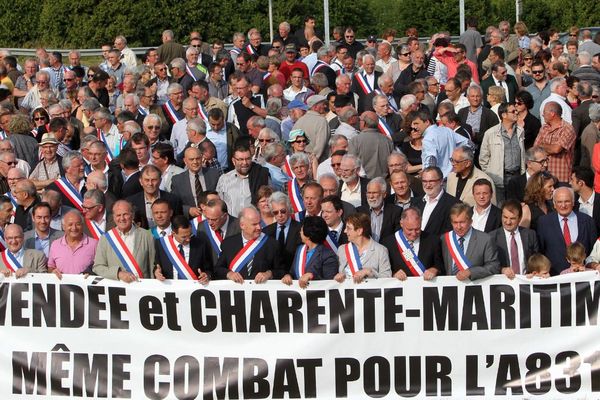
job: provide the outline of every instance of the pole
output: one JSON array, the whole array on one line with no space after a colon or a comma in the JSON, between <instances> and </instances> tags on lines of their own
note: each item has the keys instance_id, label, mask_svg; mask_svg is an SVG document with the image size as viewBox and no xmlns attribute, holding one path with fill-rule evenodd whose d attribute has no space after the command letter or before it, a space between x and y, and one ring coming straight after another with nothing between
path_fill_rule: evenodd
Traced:
<instances>
[{"instance_id":1,"label":"pole","mask_svg":"<svg viewBox=\"0 0 600 400\"><path fill-rule=\"evenodd\" d=\"M520 11L521 5L521 1L519 0L515 0L516 16L516 22L518 22L520 21L520 17L521 9Z\"/></svg>"},{"instance_id":2,"label":"pole","mask_svg":"<svg viewBox=\"0 0 600 400\"><path fill-rule=\"evenodd\" d=\"M269 0L268 6L269 10L269 16L270 34L270 41L272 42L274 38L273 35L273 24L272 5L272 0Z\"/></svg>"},{"instance_id":3,"label":"pole","mask_svg":"<svg viewBox=\"0 0 600 400\"><path fill-rule=\"evenodd\" d=\"M324 34L325 46L329 47L330 43L330 37L329 32L330 34L329 17L329 2L328 0L324 0Z\"/></svg>"},{"instance_id":4,"label":"pole","mask_svg":"<svg viewBox=\"0 0 600 400\"><path fill-rule=\"evenodd\" d=\"M465 28L465 7L464 0L459 0L459 18L460 30L460 34L462 34L464 32Z\"/></svg>"}]
</instances>

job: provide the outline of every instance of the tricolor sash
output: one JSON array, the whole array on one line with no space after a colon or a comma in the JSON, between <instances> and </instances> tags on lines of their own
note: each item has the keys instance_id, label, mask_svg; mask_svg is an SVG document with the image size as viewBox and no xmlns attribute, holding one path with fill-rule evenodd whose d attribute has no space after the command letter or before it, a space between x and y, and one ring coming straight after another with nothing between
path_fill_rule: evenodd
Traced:
<instances>
[{"instance_id":1,"label":"tricolor sash","mask_svg":"<svg viewBox=\"0 0 600 400\"><path fill-rule=\"evenodd\" d=\"M7 245L5 241L4 234L2 230L0 230L0 251L3 251L7 249Z\"/></svg>"},{"instance_id":2,"label":"tricolor sash","mask_svg":"<svg viewBox=\"0 0 600 400\"><path fill-rule=\"evenodd\" d=\"M265 73L265 74L262 79L264 83L265 82L266 83L271 75L273 75L269 72Z\"/></svg>"},{"instance_id":3,"label":"tricolor sash","mask_svg":"<svg viewBox=\"0 0 600 400\"><path fill-rule=\"evenodd\" d=\"M3 140L7 139L8 137L5 131L4 130L0 130L0 139Z\"/></svg>"},{"instance_id":4,"label":"tricolor sash","mask_svg":"<svg viewBox=\"0 0 600 400\"><path fill-rule=\"evenodd\" d=\"M183 118L180 118L177 112L172 104L170 100L169 99L162 107L163 109L167 118L171 121L172 124L174 124Z\"/></svg>"},{"instance_id":5,"label":"tricolor sash","mask_svg":"<svg viewBox=\"0 0 600 400\"><path fill-rule=\"evenodd\" d=\"M305 210L303 210L292 214L291 218L296 221L298 222L302 222L304 218L306 213Z\"/></svg>"},{"instance_id":6,"label":"tricolor sash","mask_svg":"<svg viewBox=\"0 0 600 400\"><path fill-rule=\"evenodd\" d=\"M362 263L359 256L358 249L356 245L352 243L347 243L344 247L344 249L348 265L349 268L353 276L360 270L362 270Z\"/></svg>"},{"instance_id":7,"label":"tricolor sash","mask_svg":"<svg viewBox=\"0 0 600 400\"><path fill-rule=\"evenodd\" d=\"M383 117L378 116L378 129L382 135L386 136L388 139L393 140L391 134L392 136L392 131L391 129Z\"/></svg>"},{"instance_id":8,"label":"tricolor sash","mask_svg":"<svg viewBox=\"0 0 600 400\"><path fill-rule=\"evenodd\" d=\"M105 232L103 231L95 221L87 219L85 219L85 223L92 237L97 240L100 240L101 236L103 236Z\"/></svg>"},{"instance_id":9,"label":"tricolor sash","mask_svg":"<svg viewBox=\"0 0 600 400\"><path fill-rule=\"evenodd\" d=\"M358 73L354 75L359 85L365 94L370 94L373 90L368 82L368 80L366 76L362 73Z\"/></svg>"},{"instance_id":10,"label":"tricolor sash","mask_svg":"<svg viewBox=\"0 0 600 400\"><path fill-rule=\"evenodd\" d=\"M114 157L112 151L103 131L100 129L96 129L97 131L97 136L98 140L105 144L105 145L107 152L106 158L107 164L111 162L112 161Z\"/></svg>"},{"instance_id":11,"label":"tricolor sash","mask_svg":"<svg viewBox=\"0 0 600 400\"><path fill-rule=\"evenodd\" d=\"M298 246L293 263L293 270L295 274L296 279L300 279L304 275L306 271L307 258L308 246L306 244Z\"/></svg>"},{"instance_id":12,"label":"tricolor sash","mask_svg":"<svg viewBox=\"0 0 600 400\"><path fill-rule=\"evenodd\" d=\"M192 219L191 221L192 231L194 235L196 235L199 224L203 222L205 219L203 215L201 213L199 216Z\"/></svg>"},{"instance_id":13,"label":"tricolor sash","mask_svg":"<svg viewBox=\"0 0 600 400\"><path fill-rule=\"evenodd\" d=\"M333 251L337 253L338 248L339 246L337 240L334 240L330 233L332 231L329 231L325 239L324 244L326 246L332 250Z\"/></svg>"},{"instance_id":14,"label":"tricolor sash","mask_svg":"<svg viewBox=\"0 0 600 400\"><path fill-rule=\"evenodd\" d=\"M291 178L295 178L296 177L293 171L289 162L291 156L287 155L284 162L282 170Z\"/></svg>"},{"instance_id":15,"label":"tricolor sash","mask_svg":"<svg viewBox=\"0 0 600 400\"><path fill-rule=\"evenodd\" d=\"M385 96L388 100L388 106L396 113L399 111L395 105L395 101L394 99L394 104L392 103L393 97L391 96L386 95L383 91L379 89L375 89L375 92L379 95Z\"/></svg>"},{"instance_id":16,"label":"tricolor sash","mask_svg":"<svg viewBox=\"0 0 600 400\"><path fill-rule=\"evenodd\" d=\"M149 114L140 106L138 106L138 113L142 115L142 116L146 116Z\"/></svg>"},{"instance_id":17,"label":"tricolor sash","mask_svg":"<svg viewBox=\"0 0 600 400\"><path fill-rule=\"evenodd\" d=\"M256 239L248 241L244 247L239 251L229 265L229 269L234 272L238 272L242 270L253 258L255 254L259 251L268 240L268 236L263 233L261 233L259 237Z\"/></svg>"},{"instance_id":18,"label":"tricolor sash","mask_svg":"<svg viewBox=\"0 0 600 400\"><path fill-rule=\"evenodd\" d=\"M253 55L257 54L257 52L253 47L251 44L248 44L245 49L248 54Z\"/></svg>"},{"instance_id":19,"label":"tricolor sash","mask_svg":"<svg viewBox=\"0 0 600 400\"><path fill-rule=\"evenodd\" d=\"M18 204L15 199L10 190L4 194L4 195L10 199L13 206L15 209L18 205Z\"/></svg>"},{"instance_id":20,"label":"tricolor sash","mask_svg":"<svg viewBox=\"0 0 600 400\"><path fill-rule=\"evenodd\" d=\"M140 267L137 261L132 254L125 244L123 240L120 236L116 228L114 228L105 233L105 237L119 259L123 267L129 272L133 274L138 278L142 278L144 277Z\"/></svg>"},{"instance_id":21,"label":"tricolor sash","mask_svg":"<svg viewBox=\"0 0 600 400\"><path fill-rule=\"evenodd\" d=\"M194 271L186 261L179 251L172 235L168 235L170 236L162 237L160 240L162 247L171 262L174 269L176 269L179 278L190 280L198 280L198 277Z\"/></svg>"},{"instance_id":22,"label":"tricolor sash","mask_svg":"<svg viewBox=\"0 0 600 400\"><path fill-rule=\"evenodd\" d=\"M414 276L422 276L426 269L412 247L411 247L402 231L398 230L395 234L395 238L397 246L400 254L402 258Z\"/></svg>"},{"instance_id":23,"label":"tricolor sash","mask_svg":"<svg viewBox=\"0 0 600 400\"><path fill-rule=\"evenodd\" d=\"M83 211L82 202L83 202L83 198L78 190L70 183L66 177L61 177L54 182L61 191L71 202L73 204L80 210L78 211Z\"/></svg>"},{"instance_id":24,"label":"tricolor sash","mask_svg":"<svg viewBox=\"0 0 600 400\"><path fill-rule=\"evenodd\" d=\"M198 103L198 114L204 121L208 123L208 117L207 113L202 104Z\"/></svg>"},{"instance_id":25,"label":"tricolor sash","mask_svg":"<svg viewBox=\"0 0 600 400\"><path fill-rule=\"evenodd\" d=\"M311 78L315 73L316 73L323 67L329 65L324 62L320 60L318 60L311 70L310 73Z\"/></svg>"},{"instance_id":26,"label":"tricolor sash","mask_svg":"<svg viewBox=\"0 0 600 400\"><path fill-rule=\"evenodd\" d=\"M221 254L221 245L223 240L222 236L211 228L208 222L208 220L204 220L203 224L210 243L213 249L219 257Z\"/></svg>"},{"instance_id":27,"label":"tricolor sash","mask_svg":"<svg viewBox=\"0 0 600 400\"><path fill-rule=\"evenodd\" d=\"M458 242L457 236L453 230L444 234L444 239L448 248L450 255L454 262L457 268L462 271L471 268L471 263L466 257Z\"/></svg>"},{"instance_id":28,"label":"tricolor sash","mask_svg":"<svg viewBox=\"0 0 600 400\"><path fill-rule=\"evenodd\" d=\"M23 267L22 266L16 258L10 251L6 250L5 250L1 252L1 256L3 261L5 265L10 271L15 272L19 269Z\"/></svg>"},{"instance_id":29,"label":"tricolor sash","mask_svg":"<svg viewBox=\"0 0 600 400\"><path fill-rule=\"evenodd\" d=\"M186 70L187 74L194 80L195 83L198 80L193 73L188 64L186 64Z\"/></svg>"},{"instance_id":30,"label":"tricolor sash","mask_svg":"<svg viewBox=\"0 0 600 400\"><path fill-rule=\"evenodd\" d=\"M295 177L287 182L288 193L294 212L297 213L305 209L302 197L300 188L296 178Z\"/></svg>"}]
</instances>

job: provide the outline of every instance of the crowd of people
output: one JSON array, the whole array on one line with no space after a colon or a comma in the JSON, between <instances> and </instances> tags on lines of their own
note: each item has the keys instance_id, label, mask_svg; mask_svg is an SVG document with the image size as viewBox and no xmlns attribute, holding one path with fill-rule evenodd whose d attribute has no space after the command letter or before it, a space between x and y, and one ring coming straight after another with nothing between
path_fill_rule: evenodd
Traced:
<instances>
[{"instance_id":1,"label":"crowd of people","mask_svg":"<svg viewBox=\"0 0 600 400\"><path fill-rule=\"evenodd\" d=\"M20 59L0 50L0 193L0 271L20 278L28 273L92 274L129 283L142 278L197 280L205 285L214 279L263 282L276 279L305 288L311 280L355 281L387 277L432 279L440 275L453 275L460 280L476 280L495 274L541 276L600 269L600 44L590 31L571 28L565 45L554 28L531 36L523 22L488 27L482 37L473 18L467 19L467 29L454 44L447 32L438 32L423 44L412 27L400 41L392 28L358 43L353 27L334 27L332 44L325 45L310 15L294 34L286 21L279 24L277 36L267 45L257 29L232 35L233 48L226 49L223 41L204 42L199 32L191 32L188 46L180 44L169 29L162 33L162 45L147 50L139 60L122 35L103 47L100 65L82 66L79 51L70 51L67 64L61 53L37 49L35 58Z\"/></svg>"}]
</instances>

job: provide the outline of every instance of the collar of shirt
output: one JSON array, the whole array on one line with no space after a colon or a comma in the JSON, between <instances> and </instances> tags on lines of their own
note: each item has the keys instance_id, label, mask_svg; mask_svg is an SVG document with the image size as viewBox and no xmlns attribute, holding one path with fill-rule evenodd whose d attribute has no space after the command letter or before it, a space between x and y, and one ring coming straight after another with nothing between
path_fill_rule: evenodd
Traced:
<instances>
[{"instance_id":1,"label":"collar of shirt","mask_svg":"<svg viewBox=\"0 0 600 400\"><path fill-rule=\"evenodd\" d=\"M346 191L352 193L356 193L360 192L361 188L360 178L359 180L358 178L357 184L354 189L351 189L345 181L342 185L341 191L344 192Z\"/></svg>"},{"instance_id":2,"label":"collar of shirt","mask_svg":"<svg viewBox=\"0 0 600 400\"><path fill-rule=\"evenodd\" d=\"M17 260L24 256L24 247L22 246L17 253L13 253L13 252L9 250L9 251Z\"/></svg>"},{"instance_id":3,"label":"collar of shirt","mask_svg":"<svg viewBox=\"0 0 600 400\"><path fill-rule=\"evenodd\" d=\"M577 216L576 215L574 211L571 211L571 212L566 218L568 218L568 222L571 223L576 223ZM558 219L561 229L562 231L563 221L564 223L563 218L565 218L565 217L557 213Z\"/></svg>"},{"instance_id":4,"label":"collar of shirt","mask_svg":"<svg viewBox=\"0 0 600 400\"><path fill-rule=\"evenodd\" d=\"M507 241L507 243L510 247L510 239L513 232L507 230L503 228L504 233ZM514 231L515 239L516 240L520 237L520 233L518 228Z\"/></svg>"},{"instance_id":5,"label":"collar of shirt","mask_svg":"<svg viewBox=\"0 0 600 400\"><path fill-rule=\"evenodd\" d=\"M465 243L468 243L472 234L473 229L472 226L464 236L462 236L464 239ZM457 236L458 238L458 235Z\"/></svg>"},{"instance_id":6,"label":"collar of shirt","mask_svg":"<svg viewBox=\"0 0 600 400\"><path fill-rule=\"evenodd\" d=\"M429 196L427 195L426 194L423 198L425 203L430 204L437 203L442 196L444 192L443 188L440 192L434 199L430 200Z\"/></svg>"},{"instance_id":7,"label":"collar of shirt","mask_svg":"<svg viewBox=\"0 0 600 400\"><path fill-rule=\"evenodd\" d=\"M172 232L172 228L170 223L169 226L164 229L159 228L161 227L156 226L156 230L159 236L161 236L161 232L166 232L166 235L170 235Z\"/></svg>"},{"instance_id":8,"label":"collar of shirt","mask_svg":"<svg viewBox=\"0 0 600 400\"><path fill-rule=\"evenodd\" d=\"M339 235L340 234L341 234L343 227L343 221L340 221L340 222L336 227L332 228L329 229L332 231L337 231Z\"/></svg>"},{"instance_id":9,"label":"collar of shirt","mask_svg":"<svg viewBox=\"0 0 600 400\"><path fill-rule=\"evenodd\" d=\"M380 207L379 211L376 210L371 207L370 208L370 212L376 214L374 215L378 216L382 214L383 214L384 209L384 205L382 203L381 209Z\"/></svg>"},{"instance_id":10,"label":"collar of shirt","mask_svg":"<svg viewBox=\"0 0 600 400\"><path fill-rule=\"evenodd\" d=\"M594 203L595 197L595 193L593 190L592 193L590 197L589 197L587 201L583 201L583 198L580 196L578 200L578 202L582 205L593 205Z\"/></svg>"},{"instance_id":11,"label":"collar of shirt","mask_svg":"<svg viewBox=\"0 0 600 400\"><path fill-rule=\"evenodd\" d=\"M84 234L82 235L82 239L78 242L76 248L75 246L75 250L76 250L89 243L89 237ZM61 245L65 246L69 246L66 240L66 238L67 237L63 236L59 239Z\"/></svg>"},{"instance_id":12,"label":"collar of shirt","mask_svg":"<svg viewBox=\"0 0 600 400\"><path fill-rule=\"evenodd\" d=\"M147 196L145 192L144 193L144 199L146 204L151 204L156 200L161 198L160 194L160 190L159 190L156 195L155 199L151 201L149 201Z\"/></svg>"},{"instance_id":13,"label":"collar of shirt","mask_svg":"<svg viewBox=\"0 0 600 400\"><path fill-rule=\"evenodd\" d=\"M477 208L475 207L473 207L473 209L474 213L480 216L484 216L489 214L491 209L492 204L490 203L486 209L484 209L482 213L477 212Z\"/></svg>"},{"instance_id":14,"label":"collar of shirt","mask_svg":"<svg viewBox=\"0 0 600 400\"><path fill-rule=\"evenodd\" d=\"M186 244L184 244L180 243L174 236L174 242L177 248L178 249L181 244L185 250L191 249L190 248L190 243ZM170 225L169 228L167 229L170 229ZM159 229L158 227L157 230Z\"/></svg>"},{"instance_id":15,"label":"collar of shirt","mask_svg":"<svg viewBox=\"0 0 600 400\"><path fill-rule=\"evenodd\" d=\"M134 224L133 223L129 231L125 233L121 231L121 230L117 228L118 233L123 237L128 237L134 234L135 233L136 225Z\"/></svg>"},{"instance_id":16,"label":"collar of shirt","mask_svg":"<svg viewBox=\"0 0 600 400\"><path fill-rule=\"evenodd\" d=\"M48 233L46 237L44 238L40 236L39 237L37 230L34 230L34 234L35 240L49 240L50 232L49 230Z\"/></svg>"}]
</instances>

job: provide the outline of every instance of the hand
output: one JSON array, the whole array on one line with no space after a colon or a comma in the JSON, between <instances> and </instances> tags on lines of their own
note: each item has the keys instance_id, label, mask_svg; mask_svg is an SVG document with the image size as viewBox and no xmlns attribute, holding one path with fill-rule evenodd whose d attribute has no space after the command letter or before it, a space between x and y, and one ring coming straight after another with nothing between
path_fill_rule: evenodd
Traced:
<instances>
[{"instance_id":1,"label":"hand","mask_svg":"<svg viewBox=\"0 0 600 400\"><path fill-rule=\"evenodd\" d=\"M162 270L160 266L160 265L157 264L154 269L154 273L155 279L156 279L160 281L165 281L166 279L164 275L162 274Z\"/></svg>"},{"instance_id":2,"label":"hand","mask_svg":"<svg viewBox=\"0 0 600 400\"><path fill-rule=\"evenodd\" d=\"M400 268L393 276L393 277L401 281L405 281L407 278L407 277L406 273L402 270Z\"/></svg>"},{"instance_id":3,"label":"hand","mask_svg":"<svg viewBox=\"0 0 600 400\"><path fill-rule=\"evenodd\" d=\"M260 284L260 283L264 283L273 277L271 271L267 271L265 272L261 272L257 273L255 279L255 283Z\"/></svg>"},{"instance_id":4,"label":"hand","mask_svg":"<svg viewBox=\"0 0 600 400\"><path fill-rule=\"evenodd\" d=\"M290 274L286 274L282 279L281 281L282 283L287 285L290 286L293 282L292 278Z\"/></svg>"},{"instance_id":5,"label":"hand","mask_svg":"<svg viewBox=\"0 0 600 400\"><path fill-rule=\"evenodd\" d=\"M242 104L247 108L251 108L253 105L249 97L245 96L241 98L241 100Z\"/></svg>"},{"instance_id":6,"label":"hand","mask_svg":"<svg viewBox=\"0 0 600 400\"><path fill-rule=\"evenodd\" d=\"M592 262L587 265L588 267L594 269L598 271L600 271L600 263Z\"/></svg>"},{"instance_id":7,"label":"hand","mask_svg":"<svg viewBox=\"0 0 600 400\"><path fill-rule=\"evenodd\" d=\"M302 289L306 289L304 288L308 287L309 283L310 280L314 279L314 275L310 272L303 274L302 276L299 280L299 285Z\"/></svg>"},{"instance_id":8,"label":"hand","mask_svg":"<svg viewBox=\"0 0 600 400\"><path fill-rule=\"evenodd\" d=\"M355 283L360 283L366 278L370 276L370 270L369 268L365 268L361 270L354 274L353 279Z\"/></svg>"},{"instance_id":9,"label":"hand","mask_svg":"<svg viewBox=\"0 0 600 400\"><path fill-rule=\"evenodd\" d=\"M428 281L431 280L437 276L438 272L439 271L435 268L429 268L424 272L423 276L424 280Z\"/></svg>"},{"instance_id":10,"label":"hand","mask_svg":"<svg viewBox=\"0 0 600 400\"><path fill-rule=\"evenodd\" d=\"M129 272L124 271L120 270L122 271L119 271L117 277L119 278L117 279L126 283L130 283L136 281L137 279L135 275Z\"/></svg>"},{"instance_id":11,"label":"hand","mask_svg":"<svg viewBox=\"0 0 600 400\"><path fill-rule=\"evenodd\" d=\"M6 278L7 276L7 278L11 276L12 272L11 271L7 269L7 270L2 271L2 273Z\"/></svg>"},{"instance_id":12,"label":"hand","mask_svg":"<svg viewBox=\"0 0 600 400\"><path fill-rule=\"evenodd\" d=\"M345 274L340 272L335 275L334 280L340 283L343 283L345 280L346 279Z\"/></svg>"},{"instance_id":13,"label":"hand","mask_svg":"<svg viewBox=\"0 0 600 400\"><path fill-rule=\"evenodd\" d=\"M29 269L25 268L19 268L15 273L16 278L20 278L26 276L28 272L29 274Z\"/></svg>"},{"instance_id":14,"label":"hand","mask_svg":"<svg viewBox=\"0 0 600 400\"><path fill-rule=\"evenodd\" d=\"M52 270L52 274L53 272L60 281L62 278L62 273L56 268Z\"/></svg>"},{"instance_id":15,"label":"hand","mask_svg":"<svg viewBox=\"0 0 600 400\"><path fill-rule=\"evenodd\" d=\"M200 209L195 207L191 207L189 210L189 213L190 217L195 218L201 215L201 213Z\"/></svg>"},{"instance_id":16,"label":"hand","mask_svg":"<svg viewBox=\"0 0 600 400\"><path fill-rule=\"evenodd\" d=\"M511 280L515 278L515 274L511 267L504 267L501 269L501 273L504 274L507 278Z\"/></svg>"},{"instance_id":17,"label":"hand","mask_svg":"<svg viewBox=\"0 0 600 400\"><path fill-rule=\"evenodd\" d=\"M202 285L206 285L209 283L210 279L207 273L200 271L202 270L198 268L198 283L199 281Z\"/></svg>"},{"instance_id":18,"label":"hand","mask_svg":"<svg viewBox=\"0 0 600 400\"><path fill-rule=\"evenodd\" d=\"M242 276L238 273L233 271L229 271L226 276L226 278L240 284L244 284L244 280Z\"/></svg>"},{"instance_id":19,"label":"hand","mask_svg":"<svg viewBox=\"0 0 600 400\"><path fill-rule=\"evenodd\" d=\"M461 270L456 274L456 278L461 281L463 281L469 279L471 275L471 273L469 269L465 269L467 270Z\"/></svg>"}]
</instances>

